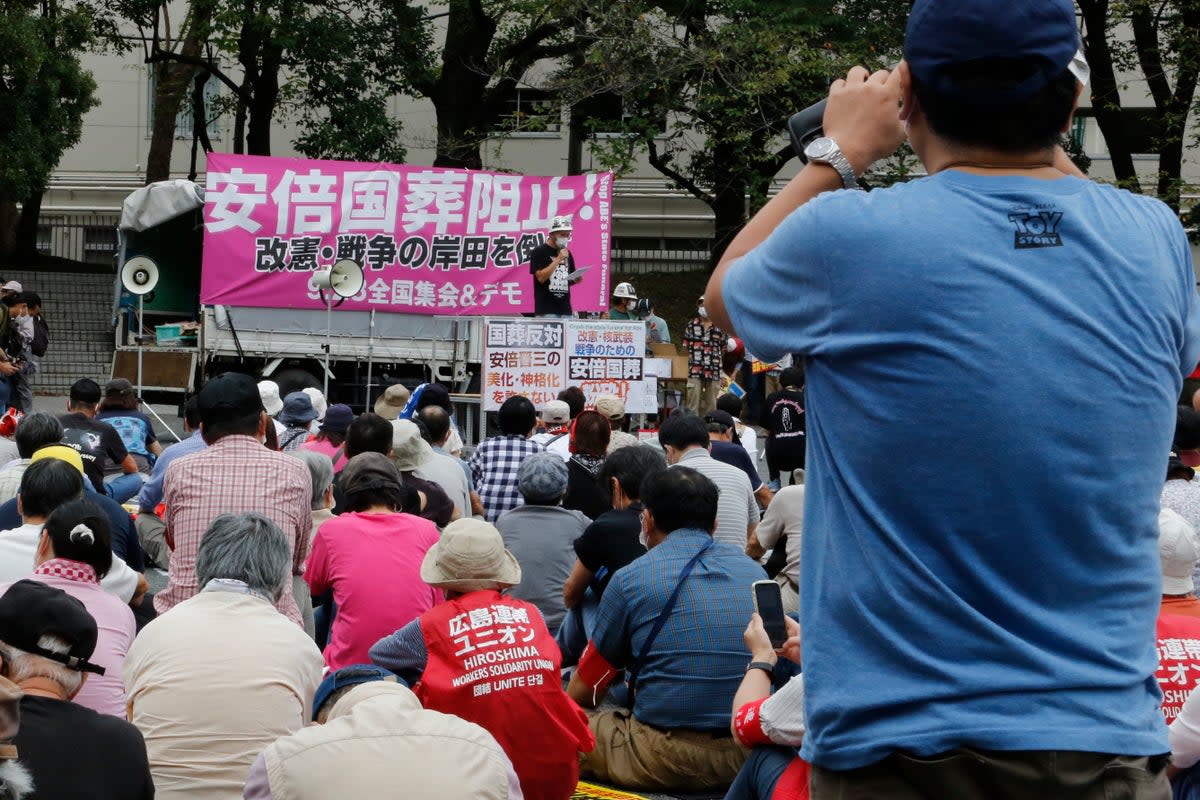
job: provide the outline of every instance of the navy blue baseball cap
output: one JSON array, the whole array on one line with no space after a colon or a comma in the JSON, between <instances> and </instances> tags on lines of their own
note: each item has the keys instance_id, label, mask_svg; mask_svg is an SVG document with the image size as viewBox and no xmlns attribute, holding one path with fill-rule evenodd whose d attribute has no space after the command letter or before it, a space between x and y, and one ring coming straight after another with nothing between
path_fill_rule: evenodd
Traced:
<instances>
[{"instance_id":1,"label":"navy blue baseball cap","mask_svg":"<svg viewBox=\"0 0 1200 800\"><path fill-rule=\"evenodd\" d=\"M314 695L312 710L313 720L317 720L320 711L334 693L344 688L374 681L400 681L395 675L384 668L369 664L357 664L345 667L326 676L319 685Z\"/></svg>"},{"instance_id":2,"label":"navy blue baseball cap","mask_svg":"<svg viewBox=\"0 0 1200 800\"><path fill-rule=\"evenodd\" d=\"M987 105L1016 103L1027 99L1046 86L1070 66L1079 48L1079 36L1074 5L1071 0L917 0L909 16L904 43L905 58L913 75L937 95L975 100ZM1025 59L1035 64L1035 70L1025 81L1004 93L981 96L978 89L960 87L949 75L948 68L982 59Z\"/></svg>"}]
</instances>

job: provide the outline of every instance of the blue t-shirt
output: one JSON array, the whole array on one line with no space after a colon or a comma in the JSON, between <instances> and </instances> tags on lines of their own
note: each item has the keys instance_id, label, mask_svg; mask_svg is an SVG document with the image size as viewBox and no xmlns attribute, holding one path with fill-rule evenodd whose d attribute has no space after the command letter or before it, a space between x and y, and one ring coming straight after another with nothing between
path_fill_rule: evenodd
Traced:
<instances>
[{"instance_id":1,"label":"blue t-shirt","mask_svg":"<svg viewBox=\"0 0 1200 800\"><path fill-rule=\"evenodd\" d=\"M824 194L793 212L765 243L733 265L722 288L730 316L749 350L768 360L796 350L806 355L808 457L801 607L809 732L801 755L824 767L841 770L867 765L898 749L928 756L960 746L1002 750L1055 749L1150 755L1168 751L1156 680L1155 622L1161 588L1156 519L1181 382L1200 357L1200 322L1188 244L1174 213L1158 201L1075 178L987 177L949 171L886 190Z\"/></svg>"},{"instance_id":2,"label":"blue t-shirt","mask_svg":"<svg viewBox=\"0 0 1200 800\"><path fill-rule=\"evenodd\" d=\"M684 583L674 609L654 641L639 675L633 713L637 720L656 727L728 731L733 698L742 681L749 656L741 636L754 610L751 585L767 576L761 567L734 546L716 541L700 559ZM601 599L591 640L597 650L611 665L628 668L634 664L687 563L713 537L702 530L679 529L669 534L662 543L614 573Z\"/></svg>"},{"instance_id":3,"label":"blue t-shirt","mask_svg":"<svg viewBox=\"0 0 1200 800\"><path fill-rule=\"evenodd\" d=\"M149 455L148 446L158 440L154 431L152 423L144 413L134 410L107 410L97 413L97 419L111 425L119 434L126 449L129 453L141 455L145 457Z\"/></svg>"}]
</instances>

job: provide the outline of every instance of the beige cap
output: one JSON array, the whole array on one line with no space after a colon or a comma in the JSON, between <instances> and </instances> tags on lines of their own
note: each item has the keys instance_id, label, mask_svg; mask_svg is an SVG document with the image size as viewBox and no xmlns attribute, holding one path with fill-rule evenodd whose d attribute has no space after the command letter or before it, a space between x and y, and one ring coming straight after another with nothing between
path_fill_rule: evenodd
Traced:
<instances>
[{"instance_id":1,"label":"beige cap","mask_svg":"<svg viewBox=\"0 0 1200 800\"><path fill-rule=\"evenodd\" d=\"M595 407L597 411L611 421L621 421L625 415L625 405L621 399L613 395L600 395L595 402Z\"/></svg>"},{"instance_id":2,"label":"beige cap","mask_svg":"<svg viewBox=\"0 0 1200 800\"><path fill-rule=\"evenodd\" d=\"M409 401L411 394L407 387L402 384L396 383L387 387L384 392L376 401L374 405L374 413L388 420L396 420Z\"/></svg>"},{"instance_id":3,"label":"beige cap","mask_svg":"<svg viewBox=\"0 0 1200 800\"><path fill-rule=\"evenodd\" d=\"M514 556L505 547L499 531L491 523L471 518L463 518L449 524L442 532L441 539L427 551L420 570L420 578L430 586L464 592L485 589L493 589L516 585L521 581L521 568Z\"/></svg>"},{"instance_id":4,"label":"beige cap","mask_svg":"<svg viewBox=\"0 0 1200 800\"><path fill-rule=\"evenodd\" d=\"M407 419L396 419L391 422L393 428L392 451L393 462L399 471L406 472L417 469L433 455L432 449L429 444L425 442L416 423Z\"/></svg>"}]
</instances>

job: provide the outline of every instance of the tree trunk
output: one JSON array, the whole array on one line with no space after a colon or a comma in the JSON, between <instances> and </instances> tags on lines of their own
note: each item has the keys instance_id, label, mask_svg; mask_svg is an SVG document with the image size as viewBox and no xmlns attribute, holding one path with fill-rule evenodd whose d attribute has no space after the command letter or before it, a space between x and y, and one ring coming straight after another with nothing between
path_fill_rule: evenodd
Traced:
<instances>
[{"instance_id":1,"label":"tree trunk","mask_svg":"<svg viewBox=\"0 0 1200 800\"><path fill-rule=\"evenodd\" d=\"M728 180L722 181L720 187L716 189L711 207L714 213L714 239L710 256L709 269L715 268L729 244L746 223L746 185L744 180L730 175Z\"/></svg>"},{"instance_id":2,"label":"tree trunk","mask_svg":"<svg viewBox=\"0 0 1200 800\"><path fill-rule=\"evenodd\" d=\"M21 214L17 224L14 252L14 257L18 263L36 265L40 259L37 249L37 232L40 215L40 211L44 192L38 192L22 202Z\"/></svg>"},{"instance_id":3,"label":"tree trunk","mask_svg":"<svg viewBox=\"0 0 1200 800\"><path fill-rule=\"evenodd\" d=\"M261 66L254 84L253 100L249 108L249 118L246 141L246 150L247 154L269 156L271 152L270 139L272 120L279 96L279 83L278 78L282 60L282 47L274 42L267 41L263 44Z\"/></svg>"},{"instance_id":4,"label":"tree trunk","mask_svg":"<svg viewBox=\"0 0 1200 800\"><path fill-rule=\"evenodd\" d=\"M1085 53L1091 70L1090 88L1093 112L1106 142L1115 177L1122 186L1136 192L1141 189L1126 136L1119 96L1120 90L1108 41L1108 0L1079 0L1078 4L1086 25Z\"/></svg>"},{"instance_id":5,"label":"tree trunk","mask_svg":"<svg viewBox=\"0 0 1200 800\"><path fill-rule=\"evenodd\" d=\"M20 213L15 203L10 201L0 201L0 261L7 263L11 262L15 253L16 233Z\"/></svg>"},{"instance_id":6,"label":"tree trunk","mask_svg":"<svg viewBox=\"0 0 1200 800\"><path fill-rule=\"evenodd\" d=\"M442 68L430 97L435 107L437 122L437 141L434 167L482 168L481 144L486 132L477 130L477 110L481 104L491 73L486 64L488 52L496 30L495 21L483 14L479 5L465 0L450 0L446 39L442 54Z\"/></svg>"},{"instance_id":7,"label":"tree trunk","mask_svg":"<svg viewBox=\"0 0 1200 800\"><path fill-rule=\"evenodd\" d=\"M169 179L171 171L171 158L175 140L177 116L190 83L195 66L176 62L160 62L153 65L155 76L154 101L151 139L146 166L146 184Z\"/></svg>"}]
</instances>

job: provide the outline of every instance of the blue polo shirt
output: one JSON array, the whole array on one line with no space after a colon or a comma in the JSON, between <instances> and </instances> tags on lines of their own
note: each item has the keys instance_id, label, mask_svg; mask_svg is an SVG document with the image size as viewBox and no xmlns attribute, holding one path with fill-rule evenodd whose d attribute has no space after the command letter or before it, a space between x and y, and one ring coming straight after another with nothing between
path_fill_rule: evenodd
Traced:
<instances>
[{"instance_id":1,"label":"blue polo shirt","mask_svg":"<svg viewBox=\"0 0 1200 800\"><path fill-rule=\"evenodd\" d=\"M808 454L800 607L809 730L801 755L825 769L863 767L899 750L927 757L962 746L998 750L1065 750L1150 755L1168 750L1156 679L1155 624L1161 593L1156 516L1183 375L1194 370L1200 351L1200 316L1188 242L1175 213L1157 200L1074 178L979 176L951 170L881 191L827 193L798 208L757 248L734 264L722 286L729 314L748 349L768 360L793 351L805 354Z\"/></svg>"},{"instance_id":2,"label":"blue polo shirt","mask_svg":"<svg viewBox=\"0 0 1200 800\"><path fill-rule=\"evenodd\" d=\"M749 655L741 636L754 610L750 585L767 577L761 567L732 545L716 542L700 559L684 583L675 607L655 641L638 678L633 715L643 723L667 729L729 730L733 697L743 678ZM662 543L615 573L602 596L591 641L600 655L614 666L628 668L634 663L686 564L713 537L701 530L681 529L670 533Z\"/></svg>"}]
</instances>

